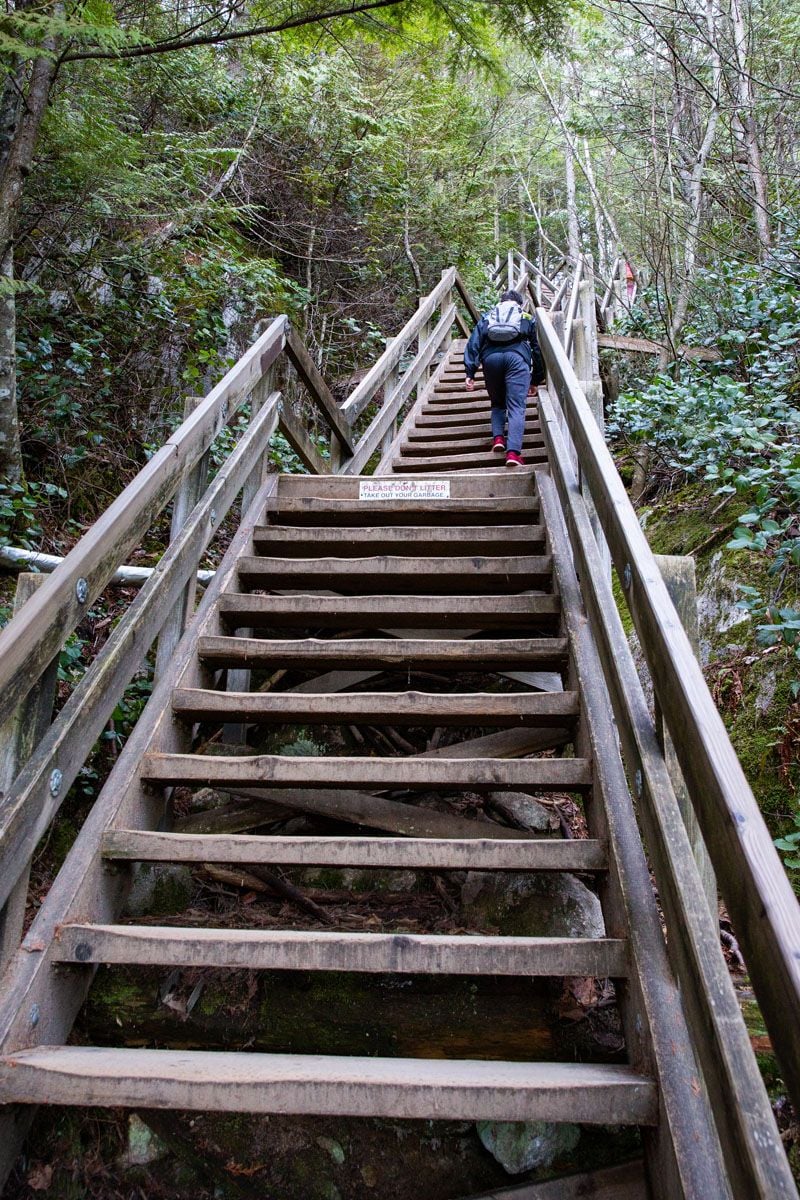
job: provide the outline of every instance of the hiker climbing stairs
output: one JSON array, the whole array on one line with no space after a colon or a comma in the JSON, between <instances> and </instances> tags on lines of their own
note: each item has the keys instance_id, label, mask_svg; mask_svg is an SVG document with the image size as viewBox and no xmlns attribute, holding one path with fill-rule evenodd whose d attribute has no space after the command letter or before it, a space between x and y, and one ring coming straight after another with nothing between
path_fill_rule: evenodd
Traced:
<instances>
[{"instance_id":1,"label":"hiker climbing stairs","mask_svg":"<svg viewBox=\"0 0 800 1200\"><path fill-rule=\"evenodd\" d=\"M407 419L391 451L391 471L395 473L487 470L504 466L503 456L491 451L492 437L488 396L481 371L476 374L476 388L472 391L466 390L463 357L464 341L455 341L439 371L431 393L424 404L417 404ZM526 423L522 452L526 464L543 464L548 459L534 401Z\"/></svg>"},{"instance_id":2,"label":"hiker climbing stairs","mask_svg":"<svg viewBox=\"0 0 800 1200\"><path fill-rule=\"evenodd\" d=\"M465 334L478 311L452 268L341 407L285 318L277 319L113 505L102 529L89 533L4 632L0 720L14 716L76 622L173 493L172 541L154 575L27 762L0 810L1 902L8 931L27 891L27 862L117 697L158 636L154 690L28 931L19 919L0 998L0 1170L7 1173L37 1104L397 1118L561 1122L639 1128L644 1162L630 1196L742 1198L796 1195L724 960L668 769L618 615L606 555L613 553L671 729L685 731L678 753L698 814L735 810L748 826L747 846L710 847L731 914L746 936L757 911L762 935L744 947L779 1053L790 1063L798 1030L770 1005L770 979L792 1013L792 915L782 890L746 857L767 855L742 777L676 619L658 624L670 603L555 325L538 310L549 384L531 399L522 466L506 467L493 455L487 396L481 385L468 394L454 323ZM476 1042L449 1057L447 1029L431 1026L426 1040L442 1057L266 1052L81 1044L72 1030L98 966L153 968L601 980L619 1016L622 1049L610 1060L530 1061ZM395 920L365 931L304 902L294 868L420 871L440 880L449 873L580 873L599 897L603 928L587 936L514 936L468 922L411 933ZM152 864L181 864L257 880L259 871L300 906L302 920L266 922L242 904L234 920L177 906L156 923L125 907L138 874ZM500 818L489 800L513 791L580 813L578 836L539 837ZM285 354L331 430L327 461L274 384L272 365ZM237 832L185 830L180 823L206 788L224 801L259 807L259 816ZM202 554L240 493L242 517L200 602L194 581ZM205 475L209 445L249 398L249 426L210 483ZM267 469L268 440L278 426L312 473L275 475ZM296 728L324 733L325 753L276 753L273 734ZM595 311L576 296L575 280L566 317ZM513 260L511 283L528 288L523 265ZM591 395L591 362L576 356Z\"/></svg>"}]
</instances>

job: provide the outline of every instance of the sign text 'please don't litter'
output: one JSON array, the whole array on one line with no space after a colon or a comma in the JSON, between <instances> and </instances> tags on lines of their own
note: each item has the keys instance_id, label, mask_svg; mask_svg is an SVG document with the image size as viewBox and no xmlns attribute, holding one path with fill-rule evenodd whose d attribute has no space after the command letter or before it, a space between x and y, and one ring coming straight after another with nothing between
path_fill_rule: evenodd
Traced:
<instances>
[{"instance_id":1,"label":"sign text 'please don't litter'","mask_svg":"<svg viewBox=\"0 0 800 1200\"><path fill-rule=\"evenodd\" d=\"M450 498L450 480L385 480L372 478L359 480L359 500L372 501L423 500L445 500Z\"/></svg>"}]
</instances>

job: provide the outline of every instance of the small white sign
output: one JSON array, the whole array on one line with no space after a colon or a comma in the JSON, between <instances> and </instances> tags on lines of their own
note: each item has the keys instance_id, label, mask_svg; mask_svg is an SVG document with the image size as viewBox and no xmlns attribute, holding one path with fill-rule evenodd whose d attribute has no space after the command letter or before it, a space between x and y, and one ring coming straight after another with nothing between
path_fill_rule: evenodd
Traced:
<instances>
[{"instance_id":1,"label":"small white sign","mask_svg":"<svg viewBox=\"0 0 800 1200\"><path fill-rule=\"evenodd\" d=\"M359 500L374 501L417 500L445 500L450 498L450 480L409 480L377 479L372 478L359 480Z\"/></svg>"}]
</instances>

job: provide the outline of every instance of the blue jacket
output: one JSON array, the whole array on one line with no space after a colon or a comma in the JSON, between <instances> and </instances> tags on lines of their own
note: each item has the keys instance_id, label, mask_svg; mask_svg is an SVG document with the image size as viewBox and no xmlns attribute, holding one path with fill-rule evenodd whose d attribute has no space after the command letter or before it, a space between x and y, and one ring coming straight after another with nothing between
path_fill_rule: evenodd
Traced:
<instances>
[{"instance_id":1,"label":"blue jacket","mask_svg":"<svg viewBox=\"0 0 800 1200\"><path fill-rule=\"evenodd\" d=\"M465 372L468 378L474 378L479 365L490 355L512 351L520 354L531 369L532 383L544 382L545 371L537 336L535 318L524 311L520 337L514 341L501 343L489 341L486 335L488 324L488 314L483 316L474 329L465 348L464 355Z\"/></svg>"}]
</instances>

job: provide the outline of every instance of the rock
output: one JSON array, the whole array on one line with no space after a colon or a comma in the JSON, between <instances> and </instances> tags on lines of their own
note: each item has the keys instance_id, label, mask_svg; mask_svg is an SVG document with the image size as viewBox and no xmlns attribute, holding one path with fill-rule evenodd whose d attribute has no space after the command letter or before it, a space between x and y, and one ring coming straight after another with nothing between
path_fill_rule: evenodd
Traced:
<instances>
[{"instance_id":1,"label":"rock","mask_svg":"<svg viewBox=\"0 0 800 1200\"><path fill-rule=\"evenodd\" d=\"M158 1137L136 1114L131 1114L128 1120L128 1131L127 1146L119 1160L121 1167L126 1168L145 1166L163 1157L168 1153L168 1148Z\"/></svg>"},{"instance_id":2,"label":"rock","mask_svg":"<svg viewBox=\"0 0 800 1200\"><path fill-rule=\"evenodd\" d=\"M172 914L180 912L187 907L195 888L191 870L188 866L180 865L152 863L140 864L137 868L126 908L127 915L134 917L149 915Z\"/></svg>"},{"instance_id":3,"label":"rock","mask_svg":"<svg viewBox=\"0 0 800 1200\"><path fill-rule=\"evenodd\" d=\"M488 796L488 801L492 808L513 823L516 827L539 832L548 832L559 828L559 822L553 811L526 794L513 792L490 792Z\"/></svg>"},{"instance_id":4,"label":"rock","mask_svg":"<svg viewBox=\"0 0 800 1200\"><path fill-rule=\"evenodd\" d=\"M345 1153L340 1143L334 1139L326 1136L316 1138L317 1145L328 1153L335 1164L340 1165L344 1163L345 1159Z\"/></svg>"},{"instance_id":5,"label":"rock","mask_svg":"<svg viewBox=\"0 0 800 1200\"><path fill-rule=\"evenodd\" d=\"M517 1174L537 1168L546 1168L552 1165L558 1158L571 1152L577 1144L580 1137L580 1127L570 1124L556 1124L548 1122L484 1122L477 1122L477 1133L483 1145L509 1174Z\"/></svg>"},{"instance_id":6,"label":"rock","mask_svg":"<svg viewBox=\"0 0 800 1200\"><path fill-rule=\"evenodd\" d=\"M599 898L575 876L565 872L541 874L517 873L469 872L462 888L461 898L464 918L476 923L483 928L497 928L500 933L511 936L561 937L604 937L605 931Z\"/></svg>"}]
</instances>

